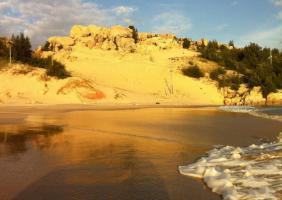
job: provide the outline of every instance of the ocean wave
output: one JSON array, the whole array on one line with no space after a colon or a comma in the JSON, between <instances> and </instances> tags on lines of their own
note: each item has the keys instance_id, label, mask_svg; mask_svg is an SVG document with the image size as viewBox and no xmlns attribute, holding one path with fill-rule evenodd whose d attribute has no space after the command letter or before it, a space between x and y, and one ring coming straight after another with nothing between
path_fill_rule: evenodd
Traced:
<instances>
[{"instance_id":1,"label":"ocean wave","mask_svg":"<svg viewBox=\"0 0 282 200\"><path fill-rule=\"evenodd\" d=\"M256 111L254 112L249 112L249 114L256 117L260 117L261 118L274 120L282 122L282 116L280 115L272 115L261 112Z\"/></svg>"},{"instance_id":2,"label":"ocean wave","mask_svg":"<svg viewBox=\"0 0 282 200\"><path fill-rule=\"evenodd\" d=\"M267 143L259 145L253 145L243 148L229 146L215 149L209 152L195 163L187 166L180 166L179 170L181 174L202 179L212 191L221 195L224 200L236 200L240 199L249 200L266 200L264 199L275 200L282 199L282 134L281 132L277 142Z\"/></svg>"},{"instance_id":3,"label":"ocean wave","mask_svg":"<svg viewBox=\"0 0 282 200\"><path fill-rule=\"evenodd\" d=\"M282 122L282 107L261 107L243 106L222 106L218 109L226 112L245 113L246 113L256 117L260 117L261 118L274 120ZM278 114L277 113L276 115L277 111L279 111Z\"/></svg>"},{"instance_id":4,"label":"ocean wave","mask_svg":"<svg viewBox=\"0 0 282 200\"><path fill-rule=\"evenodd\" d=\"M230 112L246 113L252 112L257 110L257 108L256 107L248 106L223 106L219 107L219 110Z\"/></svg>"}]
</instances>

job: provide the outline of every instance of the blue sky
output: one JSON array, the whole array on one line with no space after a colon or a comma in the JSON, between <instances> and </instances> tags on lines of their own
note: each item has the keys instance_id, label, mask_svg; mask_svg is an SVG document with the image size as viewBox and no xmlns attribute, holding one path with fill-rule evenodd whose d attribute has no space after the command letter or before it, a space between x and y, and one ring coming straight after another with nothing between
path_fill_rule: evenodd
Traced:
<instances>
[{"instance_id":1,"label":"blue sky","mask_svg":"<svg viewBox=\"0 0 282 200\"><path fill-rule=\"evenodd\" d=\"M14 32L23 31L35 39L35 44L40 43L48 37L52 35L67 35L70 28L73 24L95 24L108 26L116 24L120 24L124 25L133 24L141 31L148 32L165 32L174 33L178 36L192 38L196 40L203 37L211 40L215 39L219 41L226 42L233 39L237 45L241 46L253 42L257 42L263 46L282 47L282 0L173 0L152 0L148 1L140 0L57 0L0 0L0 34L4 35L8 35Z\"/></svg>"}]
</instances>

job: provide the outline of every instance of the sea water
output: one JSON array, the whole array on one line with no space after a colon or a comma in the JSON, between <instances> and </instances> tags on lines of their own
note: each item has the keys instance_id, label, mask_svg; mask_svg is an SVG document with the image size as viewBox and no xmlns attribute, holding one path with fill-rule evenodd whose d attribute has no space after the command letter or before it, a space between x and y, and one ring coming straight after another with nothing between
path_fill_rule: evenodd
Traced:
<instances>
[{"instance_id":1,"label":"sea water","mask_svg":"<svg viewBox=\"0 0 282 200\"><path fill-rule=\"evenodd\" d=\"M194 163L187 166L180 166L179 169L180 173L188 176L202 179L212 191L221 195L225 200L235 200L242 199L249 200L282 199L282 134L281 132L276 141L270 143L266 143L258 145L253 144L247 147L239 147L227 146L211 150L204 156ZM248 113L255 116L260 117L278 120L281 120L282 112L282 107L264 107L260 108L250 107L221 107L220 110L235 112L241 112Z\"/></svg>"}]
</instances>

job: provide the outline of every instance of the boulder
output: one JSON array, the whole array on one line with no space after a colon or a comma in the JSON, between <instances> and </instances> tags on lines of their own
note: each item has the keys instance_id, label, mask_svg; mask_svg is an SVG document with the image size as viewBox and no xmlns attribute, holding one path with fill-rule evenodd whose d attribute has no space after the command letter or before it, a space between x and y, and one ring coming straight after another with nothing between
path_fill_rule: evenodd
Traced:
<instances>
[{"instance_id":1,"label":"boulder","mask_svg":"<svg viewBox=\"0 0 282 200\"><path fill-rule=\"evenodd\" d=\"M133 34L132 36L132 30L128 28L122 27L124 26L121 26L117 25L119 26L114 26L110 29L110 33L112 38L132 38Z\"/></svg>"},{"instance_id":2,"label":"boulder","mask_svg":"<svg viewBox=\"0 0 282 200\"><path fill-rule=\"evenodd\" d=\"M48 40L51 44L55 46L57 50L63 49L67 50L70 47L74 45L81 45L90 48L99 48L105 50L115 50L127 52L132 52L136 51L137 47L143 49L149 48L152 49L161 50L173 48L182 46L177 40L176 36L171 34L162 34L140 33L139 36L139 41L138 46L135 42L133 35L133 31L129 28L117 25L110 28L106 28L93 25L87 26L76 25L72 27L70 33L70 37L53 37Z\"/></svg>"},{"instance_id":3,"label":"boulder","mask_svg":"<svg viewBox=\"0 0 282 200\"><path fill-rule=\"evenodd\" d=\"M116 43L115 45L114 41L110 40L105 40L102 45L101 48L104 50L116 50L117 48Z\"/></svg>"},{"instance_id":4,"label":"boulder","mask_svg":"<svg viewBox=\"0 0 282 200\"><path fill-rule=\"evenodd\" d=\"M73 38L78 38L91 36L89 35L91 34L89 29L87 28L89 27L78 25L74 25L76 26L73 26L70 32L70 36Z\"/></svg>"},{"instance_id":5,"label":"boulder","mask_svg":"<svg viewBox=\"0 0 282 200\"><path fill-rule=\"evenodd\" d=\"M101 34L103 28L95 25L89 25L88 27L88 31L89 31L92 37L94 37L100 34Z\"/></svg>"},{"instance_id":6,"label":"boulder","mask_svg":"<svg viewBox=\"0 0 282 200\"><path fill-rule=\"evenodd\" d=\"M127 52L134 52L136 50L136 46L135 42L133 38L117 38L116 40L117 48Z\"/></svg>"},{"instance_id":7,"label":"boulder","mask_svg":"<svg viewBox=\"0 0 282 200\"><path fill-rule=\"evenodd\" d=\"M245 99L245 103L248 105L265 105L266 101L266 100L263 96L261 92L261 88L259 87L255 87L250 91L249 95L247 95Z\"/></svg>"},{"instance_id":8,"label":"boulder","mask_svg":"<svg viewBox=\"0 0 282 200\"><path fill-rule=\"evenodd\" d=\"M74 45L75 43L73 39L69 37L52 37L48 39L48 41L51 45L57 47L55 46L59 47L58 46L63 48L67 48Z\"/></svg>"},{"instance_id":9,"label":"boulder","mask_svg":"<svg viewBox=\"0 0 282 200\"><path fill-rule=\"evenodd\" d=\"M267 105L281 105L282 103L282 91L280 91L276 93L272 93L268 95L267 100Z\"/></svg>"}]
</instances>

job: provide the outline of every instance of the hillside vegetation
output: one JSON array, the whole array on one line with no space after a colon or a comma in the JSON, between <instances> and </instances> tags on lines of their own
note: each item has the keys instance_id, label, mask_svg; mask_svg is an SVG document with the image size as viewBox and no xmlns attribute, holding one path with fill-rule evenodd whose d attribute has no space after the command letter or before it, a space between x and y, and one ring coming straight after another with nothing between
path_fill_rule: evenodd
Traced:
<instances>
[{"instance_id":1,"label":"hillside vegetation","mask_svg":"<svg viewBox=\"0 0 282 200\"><path fill-rule=\"evenodd\" d=\"M261 91L265 99L270 93L278 91L276 89L282 89L282 53L277 49L262 48L258 44L252 43L247 46L243 48L238 48L231 46L233 48L228 48L223 45L219 45L217 41L210 41L207 46L200 47L199 50L201 53L203 58L213 61L219 64L220 67L211 73L211 78L218 81L221 88L222 87L229 86L233 89L237 90L242 83L246 84L250 89L257 86L261 87ZM231 77L226 76L226 70L234 70L238 74Z\"/></svg>"},{"instance_id":2,"label":"hillside vegetation","mask_svg":"<svg viewBox=\"0 0 282 200\"><path fill-rule=\"evenodd\" d=\"M70 74L65 70L65 66L61 63L55 60L53 60L53 62L51 57L43 58L39 56L38 56L32 51L31 46L30 39L27 37L22 33L16 36L12 35L10 42L8 39L4 38L0 38L0 66L7 66L10 54L9 49L9 45L11 45L11 51L12 61L13 63L26 64L35 67L43 68L46 69L46 75L51 76L59 78L65 78L69 76Z\"/></svg>"}]
</instances>

